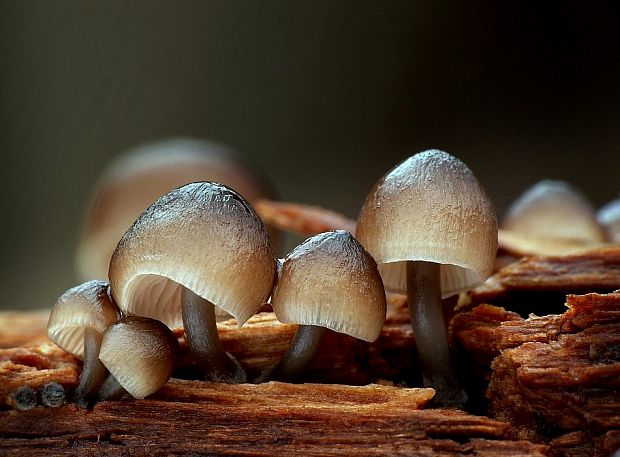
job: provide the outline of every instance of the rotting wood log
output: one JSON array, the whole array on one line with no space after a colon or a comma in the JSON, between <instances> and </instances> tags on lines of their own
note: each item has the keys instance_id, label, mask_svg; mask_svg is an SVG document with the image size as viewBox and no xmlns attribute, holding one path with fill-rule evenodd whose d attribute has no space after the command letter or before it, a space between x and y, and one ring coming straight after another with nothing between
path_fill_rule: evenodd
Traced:
<instances>
[{"instance_id":1,"label":"rotting wood log","mask_svg":"<svg viewBox=\"0 0 620 457\"><path fill-rule=\"evenodd\" d=\"M481 286L460 296L457 311L465 311L483 303L500 306L526 317L531 313L538 315L559 314L563 312L567 294L581 294L593 292L608 293L620 288L620 247L593 250L573 255L550 257L536 257L526 258L506 266L492 276Z\"/></svg>"},{"instance_id":2,"label":"rotting wood log","mask_svg":"<svg viewBox=\"0 0 620 457\"><path fill-rule=\"evenodd\" d=\"M433 395L432 389L409 389L375 385L359 387L312 384L295 385L275 382L258 385L224 385L198 381L184 381L172 379L157 395L145 400L98 403L91 412L69 404L57 409L38 407L28 411L7 411L0 413L0 452L7 455L74 455L78 453L95 453L134 455L204 454L211 455L258 455L271 456L282 452L309 455L378 455L463 456L467 455L492 456L541 456L546 454L546 446L510 440L510 424L454 410L420 409Z\"/></svg>"},{"instance_id":3,"label":"rotting wood log","mask_svg":"<svg viewBox=\"0 0 620 457\"><path fill-rule=\"evenodd\" d=\"M568 311L558 316L533 317L527 320L504 322L496 329L497 343L501 353L492 364L493 371L489 388L490 410L494 417L512 423L519 438L540 442L551 442L553 455L563 456L578 455L609 456L609 450L620 448L620 293L602 294L591 293L584 295L569 295L567 301Z\"/></svg>"}]
</instances>

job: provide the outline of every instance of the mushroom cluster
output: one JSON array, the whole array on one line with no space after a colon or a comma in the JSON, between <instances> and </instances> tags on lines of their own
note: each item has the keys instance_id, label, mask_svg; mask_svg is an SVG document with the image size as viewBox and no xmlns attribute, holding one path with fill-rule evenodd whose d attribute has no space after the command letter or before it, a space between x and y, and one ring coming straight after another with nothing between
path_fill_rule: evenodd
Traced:
<instances>
[{"instance_id":1,"label":"mushroom cluster","mask_svg":"<svg viewBox=\"0 0 620 457\"><path fill-rule=\"evenodd\" d=\"M248 373L232 354L226 353L217 333L217 314L230 313L240 326L269 302L279 321L299 325L287 352L252 381L297 380L318 350L325 331L340 332L371 343L379 337L386 317L386 290L406 293L425 386L436 388L436 404L461 407L467 398L453 371L442 310L442 299L479 285L491 274L497 247L497 222L492 204L468 166L444 151L430 150L412 156L387 173L371 190L360 212L355 236L348 231L338 230L318 234L301 243L282 260L277 260L270 234L252 206L234 190L220 183L202 181L187 184L166 193L140 214L118 243L109 264L108 281L90 281L65 292L54 306L48 327L49 338L85 363L75 395L75 401L86 406L96 399L115 399L127 394L140 399L158 390L173 373L179 343L171 330L183 329L189 351L206 380L231 383L248 382Z\"/></svg>"}]
</instances>

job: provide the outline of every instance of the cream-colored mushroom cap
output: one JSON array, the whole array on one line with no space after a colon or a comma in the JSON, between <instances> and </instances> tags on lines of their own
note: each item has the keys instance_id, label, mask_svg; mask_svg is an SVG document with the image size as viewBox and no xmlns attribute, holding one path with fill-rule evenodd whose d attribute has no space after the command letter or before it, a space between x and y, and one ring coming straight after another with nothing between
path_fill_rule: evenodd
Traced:
<instances>
[{"instance_id":1,"label":"cream-colored mushroom cap","mask_svg":"<svg viewBox=\"0 0 620 457\"><path fill-rule=\"evenodd\" d=\"M251 206L233 190L219 183L200 182L186 185L170 192L159 199L141 215L121 239L112 257L109 273L112 293L121 310L128 314L144 316L160 320L171 328L182 327L181 308L181 284L235 317L240 326L267 301L274 283L276 260L267 230Z\"/></svg>"},{"instance_id":2,"label":"cream-colored mushroom cap","mask_svg":"<svg viewBox=\"0 0 620 457\"><path fill-rule=\"evenodd\" d=\"M79 358L83 360L84 342L84 330L90 328L102 333L118 319L118 309L109 295L109 285L106 281L93 280L72 288L59 297L52 309L48 323L47 330L48 337L61 348Z\"/></svg>"},{"instance_id":3,"label":"cream-colored mushroom cap","mask_svg":"<svg viewBox=\"0 0 620 457\"><path fill-rule=\"evenodd\" d=\"M199 181L218 181L233 188L250 202L269 196L271 192L261 178L229 147L212 142L190 138L172 138L140 146L127 152L111 163L103 173L97 184L83 225L81 239L76 254L76 267L79 275L84 279L106 279L111 256L119 240L140 214L158 198L173 189L188 183Z\"/></svg>"},{"instance_id":4,"label":"cream-colored mushroom cap","mask_svg":"<svg viewBox=\"0 0 620 457\"><path fill-rule=\"evenodd\" d=\"M170 377L174 368L178 350L178 342L170 330L162 323L156 320L134 316L122 319L117 323L107 329L103 336L99 358L103 364L116 379L123 388L135 398L143 398L159 390L167 381Z\"/></svg>"},{"instance_id":5,"label":"cream-colored mushroom cap","mask_svg":"<svg viewBox=\"0 0 620 457\"><path fill-rule=\"evenodd\" d=\"M543 180L531 187L512 203L501 223L501 229L524 236L545 239L556 238L565 240L600 242L605 241L604 232L596 220L595 210L582 194L569 184L562 181Z\"/></svg>"},{"instance_id":6,"label":"cream-colored mushroom cap","mask_svg":"<svg viewBox=\"0 0 620 457\"><path fill-rule=\"evenodd\" d=\"M374 260L348 231L333 231L320 234L310 238L296 248L285 258L278 284L271 301L275 314L281 322L325 327L370 342L377 339L384 324L386 313L386 301L384 288Z\"/></svg>"},{"instance_id":7,"label":"cream-colored mushroom cap","mask_svg":"<svg viewBox=\"0 0 620 457\"><path fill-rule=\"evenodd\" d=\"M463 162L447 153L439 150L428 150L410 157L386 174L371 190L359 214L356 236L377 261L386 289L398 292L406 292L406 261L423 261L441 264L441 290L443 298L479 285L492 273L497 247L497 222L493 206L482 187L471 171Z\"/></svg>"},{"instance_id":8,"label":"cream-colored mushroom cap","mask_svg":"<svg viewBox=\"0 0 620 457\"><path fill-rule=\"evenodd\" d=\"M614 243L620 243L620 198L610 202L602 207L597 214L597 219L600 225L606 229L607 233L607 239Z\"/></svg>"}]
</instances>

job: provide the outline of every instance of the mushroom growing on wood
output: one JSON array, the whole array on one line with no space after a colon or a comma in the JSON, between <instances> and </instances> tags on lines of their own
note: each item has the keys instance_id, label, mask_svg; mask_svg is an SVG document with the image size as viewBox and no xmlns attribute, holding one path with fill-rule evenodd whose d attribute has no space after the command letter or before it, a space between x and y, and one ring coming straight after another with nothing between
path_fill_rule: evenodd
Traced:
<instances>
[{"instance_id":1,"label":"mushroom growing on wood","mask_svg":"<svg viewBox=\"0 0 620 457\"><path fill-rule=\"evenodd\" d=\"M597 221L594 208L580 192L568 183L561 181L543 180L528 189L510 205L500 225L500 248L518 255L559 255L595 247L604 243L605 239L604 231Z\"/></svg>"},{"instance_id":2,"label":"mushroom growing on wood","mask_svg":"<svg viewBox=\"0 0 620 457\"><path fill-rule=\"evenodd\" d=\"M111 261L109 275L114 297L123 312L158 319L173 329L183 326L189 348L208 379L229 382L243 382L246 378L245 372L235 359L224 351L217 333L214 305L235 317L240 327L268 300L275 281L276 261L268 232L251 206L238 193L219 183L201 182L185 185L161 197L140 216L119 242Z\"/></svg>"},{"instance_id":3,"label":"mushroom growing on wood","mask_svg":"<svg viewBox=\"0 0 620 457\"><path fill-rule=\"evenodd\" d=\"M84 361L83 369L80 378L79 384L75 392L75 401L82 406L87 406L97 392L107 373L106 369L99 360L99 354L103 332L119 318L119 311L110 295L109 285L106 281L93 280L68 290L57 301L52 309L48 323L47 330L48 337L61 348Z\"/></svg>"},{"instance_id":4,"label":"mushroom growing on wood","mask_svg":"<svg viewBox=\"0 0 620 457\"><path fill-rule=\"evenodd\" d=\"M76 267L78 274L83 280L96 279L106 279L111 256L119 240L140 214L158 198L173 189L188 183L198 181L218 181L233 188L251 203L260 198L273 197L271 186L230 147L212 142L191 138L170 138L136 147L113 161L102 173L88 207L88 212L83 224L80 242L76 254Z\"/></svg>"},{"instance_id":5,"label":"mushroom growing on wood","mask_svg":"<svg viewBox=\"0 0 620 457\"><path fill-rule=\"evenodd\" d=\"M159 390L169 379L175 366L179 348L177 339L168 327L159 321L153 319L136 316L123 318L108 328L104 334L99 357L110 373L99 392L99 400L106 400L118 399L127 392L137 399L143 398Z\"/></svg>"},{"instance_id":6,"label":"mushroom growing on wood","mask_svg":"<svg viewBox=\"0 0 620 457\"><path fill-rule=\"evenodd\" d=\"M471 171L463 162L443 151L430 150L412 156L394 168L379 181L370 192L359 214L356 236L377 261L386 289L407 294L410 314L423 373L424 385L436 389L435 402L447 406L461 406L466 400L465 392L458 386L452 369L444 320L441 299L480 285L491 274L497 247L497 222L492 204Z\"/></svg>"},{"instance_id":7,"label":"mushroom growing on wood","mask_svg":"<svg viewBox=\"0 0 620 457\"><path fill-rule=\"evenodd\" d=\"M385 292L374 260L348 231L331 231L311 237L290 252L282 264L280 278L271 300L276 317L283 323L295 323L299 326L288 350L277 364L266 370L258 380L263 381L270 379L294 380L310 361L318 348L322 336L327 328L370 342L378 338L386 318L386 301Z\"/></svg>"}]
</instances>

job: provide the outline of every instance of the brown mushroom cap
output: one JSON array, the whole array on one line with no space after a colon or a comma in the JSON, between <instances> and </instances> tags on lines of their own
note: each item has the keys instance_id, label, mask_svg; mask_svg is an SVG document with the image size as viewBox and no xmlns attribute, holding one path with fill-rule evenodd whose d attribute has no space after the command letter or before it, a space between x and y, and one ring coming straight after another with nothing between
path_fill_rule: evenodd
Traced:
<instances>
[{"instance_id":1,"label":"brown mushroom cap","mask_svg":"<svg viewBox=\"0 0 620 457\"><path fill-rule=\"evenodd\" d=\"M501 223L501 229L527 237L549 239L553 238L570 241L570 240L600 243L604 241L604 233L596 219L595 209L578 190L566 182L560 181L544 180L539 182L527 190L516 200L512 203Z\"/></svg>"},{"instance_id":2,"label":"brown mushroom cap","mask_svg":"<svg viewBox=\"0 0 620 457\"><path fill-rule=\"evenodd\" d=\"M93 280L72 288L65 292L56 302L51 312L47 328L48 337L61 348L82 360L84 352L84 332L87 327L102 333L118 319L118 309L109 295L109 285L106 281Z\"/></svg>"},{"instance_id":3,"label":"brown mushroom cap","mask_svg":"<svg viewBox=\"0 0 620 457\"><path fill-rule=\"evenodd\" d=\"M374 341L379 336L385 320L386 310L385 292L375 262L372 258L348 231L333 231L320 234L310 238L293 250L286 258L283 264L280 279L271 301L275 314L281 322L324 327L368 341Z\"/></svg>"},{"instance_id":4,"label":"brown mushroom cap","mask_svg":"<svg viewBox=\"0 0 620 457\"><path fill-rule=\"evenodd\" d=\"M99 358L104 365L124 389L135 398L143 398L159 390L167 381L170 377L174 368L178 350L178 342L170 330L162 323L156 320L135 316L122 319L107 329L103 336Z\"/></svg>"},{"instance_id":5,"label":"brown mushroom cap","mask_svg":"<svg viewBox=\"0 0 620 457\"><path fill-rule=\"evenodd\" d=\"M356 236L377 261L386 289L397 292L406 292L406 261L423 261L441 264L441 296L446 297L479 285L491 274L497 247L497 223L495 213L491 202L471 171L463 162L447 153L439 150L428 150L410 157L386 174L371 190L359 214Z\"/></svg>"},{"instance_id":6,"label":"brown mushroom cap","mask_svg":"<svg viewBox=\"0 0 620 457\"><path fill-rule=\"evenodd\" d=\"M187 184L170 192L159 199L140 216L119 242L111 261L109 273L114 298L124 313L145 316L160 320L171 328L182 328L181 305L181 284L235 317L240 325L252 316L269 297L274 283L276 261L268 232L260 219L250 205L234 191L221 184L205 182Z\"/></svg>"},{"instance_id":7,"label":"brown mushroom cap","mask_svg":"<svg viewBox=\"0 0 620 457\"><path fill-rule=\"evenodd\" d=\"M232 149L220 144L189 138L174 138L143 145L133 149L116 160L105 170L97 185L83 226L81 239L76 254L77 273L84 279L106 279L110 260L118 241L139 215L160 196L173 189L191 182L207 180L221 182L233 188L251 203L259 198L267 198L271 193L267 185L238 156Z\"/></svg>"}]
</instances>

